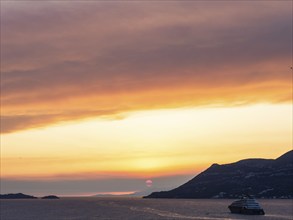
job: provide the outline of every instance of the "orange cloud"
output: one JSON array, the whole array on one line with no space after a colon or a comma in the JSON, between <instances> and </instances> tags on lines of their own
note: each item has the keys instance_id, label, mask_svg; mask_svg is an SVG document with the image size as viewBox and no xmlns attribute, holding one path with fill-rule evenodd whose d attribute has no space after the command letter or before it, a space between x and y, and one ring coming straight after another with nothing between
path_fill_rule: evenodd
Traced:
<instances>
[{"instance_id":1,"label":"orange cloud","mask_svg":"<svg viewBox=\"0 0 293 220\"><path fill-rule=\"evenodd\" d=\"M138 110L210 105L234 105L264 102L277 103L291 101L292 80L291 60L292 26L290 2L273 3L269 2L217 4L213 2L204 3L196 2L153 3L143 2L120 3L96 2L83 2L63 3L41 2L31 4L5 2L2 7L1 20L2 31L1 36L1 132L6 133L26 129L45 126L60 122L99 116L114 118L120 117L131 111Z\"/></svg>"}]
</instances>

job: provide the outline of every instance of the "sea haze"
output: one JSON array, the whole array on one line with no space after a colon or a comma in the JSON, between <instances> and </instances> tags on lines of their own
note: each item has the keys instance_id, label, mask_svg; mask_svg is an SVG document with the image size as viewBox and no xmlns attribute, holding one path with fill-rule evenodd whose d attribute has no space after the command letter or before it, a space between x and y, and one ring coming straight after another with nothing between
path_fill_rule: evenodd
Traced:
<instances>
[{"instance_id":1,"label":"sea haze","mask_svg":"<svg viewBox=\"0 0 293 220\"><path fill-rule=\"evenodd\" d=\"M229 219L229 220L236 219L283 220L292 220L293 212L293 200L258 200L266 212L266 216L252 216L233 214L230 213L227 207L233 200L223 199L163 199L120 198L96 198L85 197L81 198L62 198L59 200L1 200L1 220L14 220L18 219L27 220L36 220L40 219L45 220L86 219L90 220L97 219L160 219L199 219L206 220Z\"/></svg>"}]
</instances>

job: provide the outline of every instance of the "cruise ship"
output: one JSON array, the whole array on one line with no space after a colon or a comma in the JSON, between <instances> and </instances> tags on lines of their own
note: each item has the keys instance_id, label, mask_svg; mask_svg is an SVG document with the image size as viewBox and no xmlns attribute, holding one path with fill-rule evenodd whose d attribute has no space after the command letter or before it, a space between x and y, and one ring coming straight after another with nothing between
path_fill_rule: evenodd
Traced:
<instances>
[{"instance_id":1,"label":"cruise ship","mask_svg":"<svg viewBox=\"0 0 293 220\"><path fill-rule=\"evenodd\" d=\"M264 215L265 213L263 209L257 201L253 197L249 196L250 197L245 197L239 200L235 201L230 205L228 207L232 214L233 213L243 214L256 215Z\"/></svg>"}]
</instances>

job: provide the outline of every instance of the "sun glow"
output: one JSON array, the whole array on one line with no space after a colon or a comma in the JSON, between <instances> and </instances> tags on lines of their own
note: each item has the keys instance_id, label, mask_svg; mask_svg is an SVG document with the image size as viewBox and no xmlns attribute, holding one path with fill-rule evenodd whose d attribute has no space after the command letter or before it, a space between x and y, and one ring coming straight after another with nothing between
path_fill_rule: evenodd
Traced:
<instances>
[{"instance_id":1,"label":"sun glow","mask_svg":"<svg viewBox=\"0 0 293 220\"><path fill-rule=\"evenodd\" d=\"M290 122L292 107L288 105L255 105L251 106L224 108L178 109L134 112L122 120L106 120L96 119L81 121L74 123L66 123L36 130L28 130L16 133L2 135L1 142L1 162L2 170L1 175L5 177L30 176L56 176L84 174L88 176L94 175L96 176L117 173L124 175L135 175L140 176L163 175L167 173L181 173L198 171L213 162L224 163L247 157L273 157L291 148L292 144L292 126Z\"/></svg>"}]
</instances>

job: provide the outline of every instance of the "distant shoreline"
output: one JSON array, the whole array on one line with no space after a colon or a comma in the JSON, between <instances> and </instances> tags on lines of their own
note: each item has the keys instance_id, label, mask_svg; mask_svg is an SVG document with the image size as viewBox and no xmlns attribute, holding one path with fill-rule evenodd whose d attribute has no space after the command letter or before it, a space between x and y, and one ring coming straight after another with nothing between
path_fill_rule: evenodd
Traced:
<instances>
[{"instance_id":1,"label":"distant shoreline","mask_svg":"<svg viewBox=\"0 0 293 220\"><path fill-rule=\"evenodd\" d=\"M41 197L36 197L31 195L27 195L22 193L10 193L8 194L0 194L0 199L13 199L11 200L16 199L60 199L60 198L54 195L50 195Z\"/></svg>"}]
</instances>

